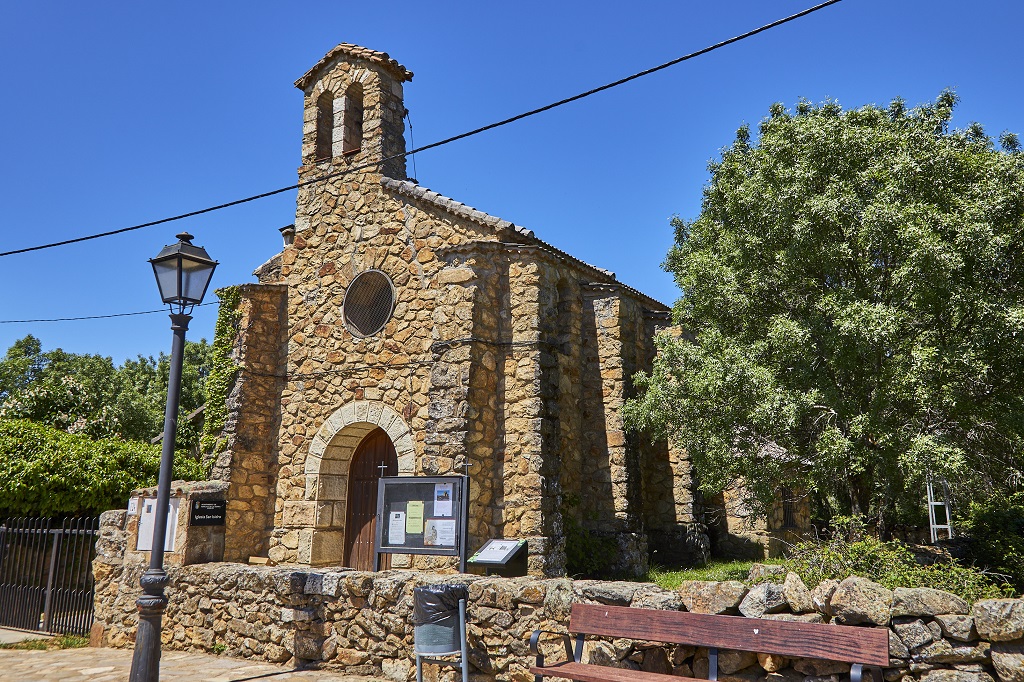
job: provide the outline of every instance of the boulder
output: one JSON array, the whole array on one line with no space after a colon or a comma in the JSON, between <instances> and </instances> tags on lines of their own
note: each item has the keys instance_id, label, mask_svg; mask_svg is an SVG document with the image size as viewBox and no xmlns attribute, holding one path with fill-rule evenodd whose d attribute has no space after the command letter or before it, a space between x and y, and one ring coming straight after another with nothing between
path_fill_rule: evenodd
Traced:
<instances>
[{"instance_id":1,"label":"boulder","mask_svg":"<svg viewBox=\"0 0 1024 682\"><path fill-rule=\"evenodd\" d=\"M822 582L817 586L811 590L812 603L817 611L828 617L834 616L831 606L831 599L839 584L838 580L829 579Z\"/></svg>"},{"instance_id":2,"label":"boulder","mask_svg":"<svg viewBox=\"0 0 1024 682\"><path fill-rule=\"evenodd\" d=\"M849 672L850 668L850 664L841 662L818 659L796 659L792 665L793 669L805 675L818 677Z\"/></svg>"},{"instance_id":3,"label":"boulder","mask_svg":"<svg viewBox=\"0 0 1024 682\"><path fill-rule=\"evenodd\" d=\"M892 617L909 616L934 616L940 614L967 614L970 609L969 604L961 598L951 593L929 588L922 587L918 588L895 588L892 606Z\"/></svg>"},{"instance_id":4,"label":"boulder","mask_svg":"<svg viewBox=\"0 0 1024 682\"><path fill-rule=\"evenodd\" d=\"M635 594L630 605L633 608L642 608L680 611L683 607L682 599L677 592L660 589L655 590L638 590Z\"/></svg>"},{"instance_id":5,"label":"boulder","mask_svg":"<svg viewBox=\"0 0 1024 682\"><path fill-rule=\"evenodd\" d=\"M940 639L920 649L916 652L918 659L927 663L965 663L984 662L989 660L990 643L986 642L980 642L973 646L962 645L954 646L944 639Z\"/></svg>"},{"instance_id":6,"label":"boulder","mask_svg":"<svg viewBox=\"0 0 1024 682\"><path fill-rule=\"evenodd\" d=\"M787 570L784 566L768 564L754 563L751 567L748 574L748 582L755 582L771 578L781 578L787 575Z\"/></svg>"},{"instance_id":7,"label":"boulder","mask_svg":"<svg viewBox=\"0 0 1024 682\"><path fill-rule=\"evenodd\" d=\"M937 615L934 622L938 624L944 637L961 641L970 641L978 638L977 632L974 627L974 621L972 617L967 615L962 615L955 614L951 615Z\"/></svg>"},{"instance_id":8,"label":"boulder","mask_svg":"<svg viewBox=\"0 0 1024 682\"><path fill-rule=\"evenodd\" d=\"M718 658L718 666L720 675L722 674L731 675L758 663L758 658L756 653L746 651L720 650Z\"/></svg>"},{"instance_id":9,"label":"boulder","mask_svg":"<svg viewBox=\"0 0 1024 682\"><path fill-rule=\"evenodd\" d=\"M977 672L961 670L937 669L926 671L920 678L921 682L994 682L991 676L985 672Z\"/></svg>"},{"instance_id":10,"label":"boulder","mask_svg":"<svg viewBox=\"0 0 1024 682\"><path fill-rule=\"evenodd\" d=\"M772 673L784 669L789 663L789 659L779 655L758 653L757 658L758 664L767 672Z\"/></svg>"},{"instance_id":11,"label":"boulder","mask_svg":"<svg viewBox=\"0 0 1024 682\"><path fill-rule=\"evenodd\" d=\"M759 618L767 614L780 612L788 609L788 604L784 594L783 586L775 583L762 583L752 587L743 599L739 606L740 613L749 618Z\"/></svg>"},{"instance_id":12,"label":"boulder","mask_svg":"<svg viewBox=\"0 0 1024 682\"><path fill-rule=\"evenodd\" d=\"M1015 642L997 642L991 646L991 660L1000 682L1024 682L1024 640Z\"/></svg>"},{"instance_id":13,"label":"boulder","mask_svg":"<svg viewBox=\"0 0 1024 682\"><path fill-rule=\"evenodd\" d=\"M678 676L690 678L694 678L694 673L692 669L689 664L684 663L678 664L673 667L671 674Z\"/></svg>"},{"instance_id":14,"label":"boulder","mask_svg":"<svg viewBox=\"0 0 1024 682\"><path fill-rule=\"evenodd\" d=\"M708 614L736 614L739 606L747 592L747 588L740 581L685 581L678 587L678 592L687 611Z\"/></svg>"},{"instance_id":15,"label":"boulder","mask_svg":"<svg viewBox=\"0 0 1024 682\"><path fill-rule=\"evenodd\" d=\"M1024 599L983 599L975 603L971 612L977 632L981 638L994 642L1014 640L1024 638Z\"/></svg>"},{"instance_id":16,"label":"boulder","mask_svg":"<svg viewBox=\"0 0 1024 682\"><path fill-rule=\"evenodd\" d=\"M584 599L602 604L629 606L638 588L638 584L625 581L577 581L577 588L582 587L579 591Z\"/></svg>"},{"instance_id":17,"label":"boulder","mask_svg":"<svg viewBox=\"0 0 1024 682\"><path fill-rule=\"evenodd\" d=\"M830 603L837 623L851 625L865 623L880 625L887 625L890 619L893 591L865 578L851 576L841 582L832 596Z\"/></svg>"},{"instance_id":18,"label":"boulder","mask_svg":"<svg viewBox=\"0 0 1024 682\"><path fill-rule=\"evenodd\" d=\"M619 660L612 645L604 641L595 640L585 642L582 661L589 664L614 667L620 668L629 667L627 664Z\"/></svg>"},{"instance_id":19,"label":"boulder","mask_svg":"<svg viewBox=\"0 0 1024 682\"><path fill-rule=\"evenodd\" d=\"M720 674L718 678L719 682L759 682L763 671L755 665L734 673L726 674Z\"/></svg>"},{"instance_id":20,"label":"boulder","mask_svg":"<svg viewBox=\"0 0 1024 682\"><path fill-rule=\"evenodd\" d=\"M786 576L783 586L784 595L792 613L806 613L814 611L815 607L810 592L800 577L795 572L789 572Z\"/></svg>"},{"instance_id":21,"label":"boulder","mask_svg":"<svg viewBox=\"0 0 1024 682\"><path fill-rule=\"evenodd\" d=\"M899 637L910 651L914 651L933 642L935 638L929 628L919 619L914 619L907 622L906 621L893 624L893 628Z\"/></svg>"},{"instance_id":22,"label":"boulder","mask_svg":"<svg viewBox=\"0 0 1024 682\"><path fill-rule=\"evenodd\" d=\"M824 615L817 613L799 614L781 613L776 614L766 614L762 617L767 620L774 620L792 622L816 623L820 624L824 623Z\"/></svg>"},{"instance_id":23,"label":"boulder","mask_svg":"<svg viewBox=\"0 0 1024 682\"><path fill-rule=\"evenodd\" d=\"M660 647L644 650L642 661L640 665L641 670L652 673L663 674L670 674L672 671L672 666L664 649Z\"/></svg>"},{"instance_id":24,"label":"boulder","mask_svg":"<svg viewBox=\"0 0 1024 682\"><path fill-rule=\"evenodd\" d=\"M763 679L767 682L803 682L804 676L791 668L785 668L777 672L768 673Z\"/></svg>"},{"instance_id":25,"label":"boulder","mask_svg":"<svg viewBox=\"0 0 1024 682\"><path fill-rule=\"evenodd\" d=\"M888 637L889 647L889 654L890 660L895 659L901 659L905 660L910 658L910 652L907 646L895 632L890 632Z\"/></svg>"}]
</instances>

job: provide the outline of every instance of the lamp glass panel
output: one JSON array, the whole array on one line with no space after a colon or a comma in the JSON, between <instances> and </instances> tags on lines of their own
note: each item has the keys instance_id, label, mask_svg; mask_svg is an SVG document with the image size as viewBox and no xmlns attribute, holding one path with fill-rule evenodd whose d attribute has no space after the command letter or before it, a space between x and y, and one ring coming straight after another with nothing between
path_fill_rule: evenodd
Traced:
<instances>
[{"instance_id":1,"label":"lamp glass panel","mask_svg":"<svg viewBox=\"0 0 1024 682\"><path fill-rule=\"evenodd\" d=\"M182 297L190 302L199 303L202 299L214 269L210 264L198 262L182 258Z\"/></svg>"},{"instance_id":2,"label":"lamp glass panel","mask_svg":"<svg viewBox=\"0 0 1024 682\"><path fill-rule=\"evenodd\" d=\"M177 271L178 258L170 258L165 260L152 263L160 292L163 302L171 302L176 301L179 297Z\"/></svg>"}]
</instances>

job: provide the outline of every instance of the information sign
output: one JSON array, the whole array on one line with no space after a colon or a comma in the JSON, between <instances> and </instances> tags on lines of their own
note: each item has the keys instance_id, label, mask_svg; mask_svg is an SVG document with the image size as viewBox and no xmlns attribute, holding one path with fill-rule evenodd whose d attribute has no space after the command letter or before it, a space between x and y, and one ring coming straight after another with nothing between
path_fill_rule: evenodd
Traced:
<instances>
[{"instance_id":1,"label":"information sign","mask_svg":"<svg viewBox=\"0 0 1024 682\"><path fill-rule=\"evenodd\" d=\"M192 500L190 507L190 518L189 522L190 526L218 526L225 525L226 517L226 501L222 500Z\"/></svg>"},{"instance_id":2,"label":"information sign","mask_svg":"<svg viewBox=\"0 0 1024 682\"><path fill-rule=\"evenodd\" d=\"M466 478L461 476L430 477L399 476L379 478L376 543L376 553L425 554L465 557L465 526Z\"/></svg>"},{"instance_id":3,"label":"information sign","mask_svg":"<svg viewBox=\"0 0 1024 682\"><path fill-rule=\"evenodd\" d=\"M141 512L138 524L138 536L136 550L141 551L152 551L156 514L156 498L142 498L140 505ZM173 552L175 548L175 538L177 527L180 498L174 497L169 500L164 551Z\"/></svg>"},{"instance_id":4,"label":"information sign","mask_svg":"<svg viewBox=\"0 0 1024 682\"><path fill-rule=\"evenodd\" d=\"M487 575L496 575L510 577L527 575L527 541L510 539L489 539L468 561L469 566L485 568Z\"/></svg>"}]
</instances>

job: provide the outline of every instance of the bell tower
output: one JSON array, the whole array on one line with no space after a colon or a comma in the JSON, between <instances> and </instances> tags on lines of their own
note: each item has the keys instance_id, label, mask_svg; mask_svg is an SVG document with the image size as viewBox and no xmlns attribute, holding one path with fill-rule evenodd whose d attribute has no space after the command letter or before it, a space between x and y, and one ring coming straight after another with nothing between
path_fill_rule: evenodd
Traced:
<instances>
[{"instance_id":1,"label":"bell tower","mask_svg":"<svg viewBox=\"0 0 1024 682\"><path fill-rule=\"evenodd\" d=\"M371 163L381 164L362 171L401 180L407 179L405 157L390 158L405 153L403 83L411 80L414 74L385 53L346 43L335 47L294 84L305 94L304 108L301 176L339 170Z\"/></svg>"}]
</instances>

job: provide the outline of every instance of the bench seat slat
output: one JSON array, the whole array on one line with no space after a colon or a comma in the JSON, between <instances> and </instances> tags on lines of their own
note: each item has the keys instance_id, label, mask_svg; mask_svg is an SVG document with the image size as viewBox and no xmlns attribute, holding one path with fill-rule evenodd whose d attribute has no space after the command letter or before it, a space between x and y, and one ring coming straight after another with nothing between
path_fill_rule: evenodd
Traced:
<instances>
[{"instance_id":1,"label":"bench seat slat","mask_svg":"<svg viewBox=\"0 0 1024 682\"><path fill-rule=\"evenodd\" d=\"M569 632L640 640L668 642L807 658L823 659L888 667L888 629L806 623L701 614L695 613L576 603L572 607Z\"/></svg>"},{"instance_id":2,"label":"bench seat slat","mask_svg":"<svg viewBox=\"0 0 1024 682\"><path fill-rule=\"evenodd\" d=\"M679 676L646 672L629 669L623 669L600 665L586 664L570 661L555 663L541 667L534 666L530 668L530 674L572 679L581 682L709 682L706 680L701 680Z\"/></svg>"}]
</instances>

